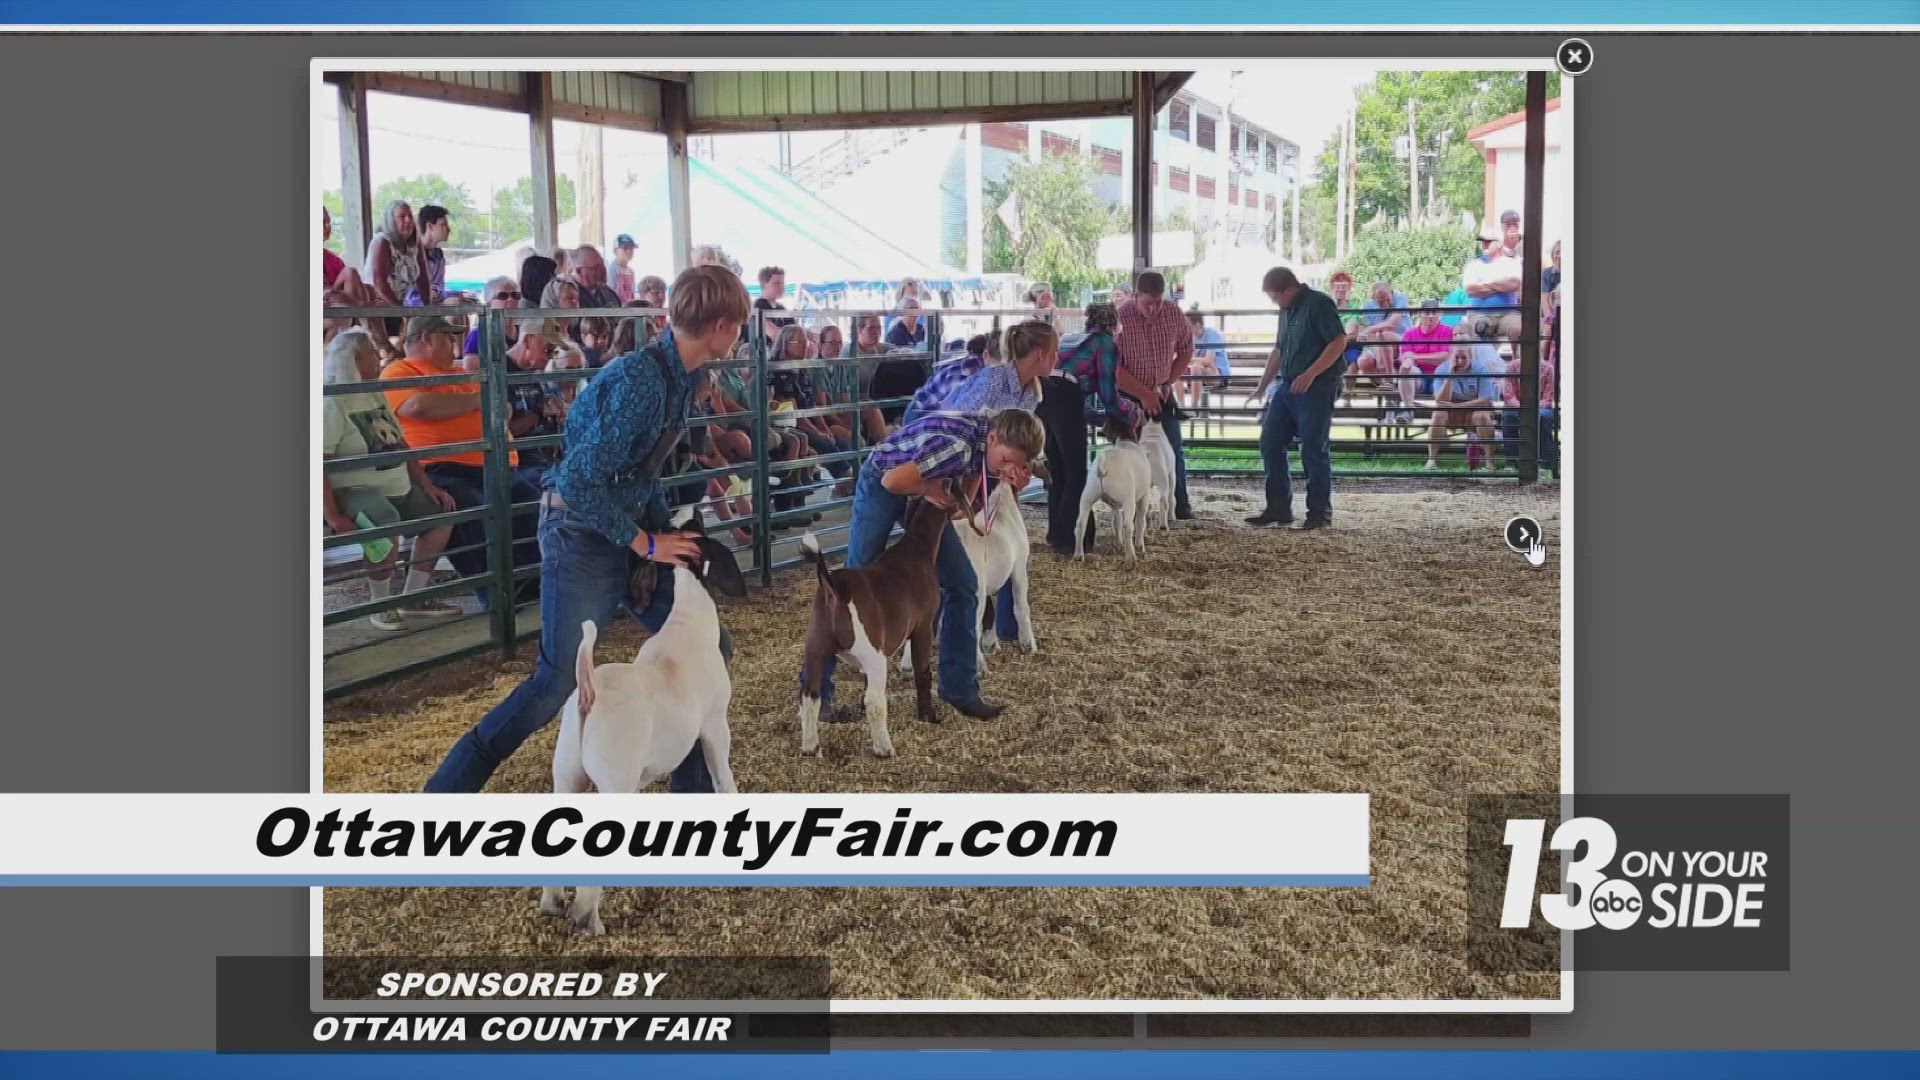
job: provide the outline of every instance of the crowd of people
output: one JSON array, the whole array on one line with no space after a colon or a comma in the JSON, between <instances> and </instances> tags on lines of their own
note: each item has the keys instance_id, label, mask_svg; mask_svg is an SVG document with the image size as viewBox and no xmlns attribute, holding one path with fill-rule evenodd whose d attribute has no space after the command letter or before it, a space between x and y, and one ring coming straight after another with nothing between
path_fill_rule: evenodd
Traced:
<instances>
[{"instance_id":1,"label":"crowd of people","mask_svg":"<svg viewBox=\"0 0 1920 1080\"><path fill-rule=\"evenodd\" d=\"M1180 405L1197 406L1205 387L1225 389L1232 372L1223 336L1171 298L1164 276L1150 270L1084 311L1081 327L1061 337L1067 317L1044 284L1026 294L1033 317L1007 331L949 343L929 342L932 290L910 277L896 287L888 316L869 315L839 322L787 311L785 270L768 265L736 334L686 390L689 419L660 450L659 475L706 474L667 485L676 503L703 502L740 546L752 542L756 401L768 408L769 499L778 529L817 521L807 497L823 487L860 506L863 478L854 447L877 447L936 414L989 415L1010 407L1034 414L1050 464L1048 545L1070 555L1091 427L1115 417L1126 429L1159 422L1176 454L1175 517L1190 519ZM1519 339L1519 290L1519 217L1509 211L1462 271L1464 303L1493 310L1449 326L1434 299L1415 306L1388 282L1374 282L1362 306L1352 309L1352 275L1336 271L1323 294L1276 267L1262 284L1283 313L1275 348L1254 397L1260 401L1267 504L1253 524L1291 523L1287 454L1297 441L1307 477L1306 529L1331 522L1330 428L1346 367L1395 391L1389 422L1410 423L1417 398L1432 398L1428 468L1435 468L1452 432L1466 430L1468 468L1491 465L1493 448L1515 445L1519 420L1518 359L1501 360L1498 344ZM645 308L627 317L501 319L511 371L573 374L510 384L508 432L517 443L543 436L562 445L514 447L508 494L516 505L543 499L575 438L574 417L588 380L615 362L676 339L677 285L633 267L633 237L616 236L611 264L591 245L523 255L518 276L490 279L478 297L446 293L443 245L451 227L444 207L389 205L358 269L323 249L323 302L330 307L430 307L475 301L493 310ZM326 456L351 456L483 441L481 392L476 382L451 383L327 397ZM339 533L486 505L484 454L469 447L394 465L326 473L323 520ZM426 312L412 318L324 321L328 382L366 382L479 372L488 344L458 314ZM401 545L366 544L374 599L420 591L443 552L465 576L486 572L484 525L470 521L414 535L405 566L393 566ZM1553 468L1559 250L1543 276L1542 464ZM459 610L427 599L375 614L372 625L390 631ZM516 516L516 565L542 561L533 521ZM716 246L693 252L694 269L715 268L741 286L739 266ZM764 387L751 386L753 334L767 334L768 376Z\"/></svg>"}]
</instances>

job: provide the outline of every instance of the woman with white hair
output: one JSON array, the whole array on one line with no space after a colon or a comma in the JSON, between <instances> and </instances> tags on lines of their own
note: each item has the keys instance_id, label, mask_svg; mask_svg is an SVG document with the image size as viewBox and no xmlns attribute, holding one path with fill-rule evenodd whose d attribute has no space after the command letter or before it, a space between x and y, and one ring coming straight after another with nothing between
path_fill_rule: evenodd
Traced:
<instances>
[{"instance_id":1,"label":"woman with white hair","mask_svg":"<svg viewBox=\"0 0 1920 1080\"><path fill-rule=\"evenodd\" d=\"M491 279L485 285L483 291L483 301L488 308L498 310L514 309L520 306L519 283L512 277L503 275ZM464 344L462 366L469 371L480 371L482 341L480 335L480 329L478 325L467 333ZM505 343L510 348L518 339L518 327L521 320L508 318L504 320Z\"/></svg>"},{"instance_id":2,"label":"woman with white hair","mask_svg":"<svg viewBox=\"0 0 1920 1080\"><path fill-rule=\"evenodd\" d=\"M387 207L382 226L369 241L362 277L372 293L374 307L405 307L404 298L417 289L426 278L423 247L411 206L404 200L395 200ZM401 318L391 317L385 321L388 337L397 336L401 331Z\"/></svg>"},{"instance_id":3,"label":"woman with white hair","mask_svg":"<svg viewBox=\"0 0 1920 1080\"><path fill-rule=\"evenodd\" d=\"M539 299L539 308L546 309L578 308L580 304L578 286L574 281L560 277L556 277L548 283ZM564 318L556 320L569 336L575 335L578 319Z\"/></svg>"},{"instance_id":4,"label":"woman with white hair","mask_svg":"<svg viewBox=\"0 0 1920 1080\"><path fill-rule=\"evenodd\" d=\"M330 531L340 533L382 527L453 510L455 500L428 478L418 458L406 462L322 472L323 518ZM366 392L325 396L323 458L351 457L405 450L408 446L382 392ZM380 357L374 336L361 328L340 330L326 346L323 369L325 382L331 384L374 382L380 377ZM434 566L449 539L451 526L443 526L416 533L408 572L393 595L417 591L430 585ZM397 545L384 537L362 544L372 601L388 596ZM431 617L458 613L460 609L438 601L423 600L371 615L372 626L385 631L405 630L407 616Z\"/></svg>"}]
</instances>

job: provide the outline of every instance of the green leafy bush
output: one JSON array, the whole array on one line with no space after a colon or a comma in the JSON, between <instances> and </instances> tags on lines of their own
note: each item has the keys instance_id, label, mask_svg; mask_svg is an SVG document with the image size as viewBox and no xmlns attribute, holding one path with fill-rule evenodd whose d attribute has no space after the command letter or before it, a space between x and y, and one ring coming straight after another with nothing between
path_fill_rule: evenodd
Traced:
<instances>
[{"instance_id":1,"label":"green leafy bush","mask_svg":"<svg viewBox=\"0 0 1920 1080\"><path fill-rule=\"evenodd\" d=\"M1474 254L1475 242L1468 230L1449 224L1409 230L1385 229L1360 235L1351 256L1342 267L1352 273L1355 283L1353 301L1356 306L1368 298L1368 290L1375 281L1386 281L1416 304L1425 299L1441 300L1460 286L1462 265Z\"/></svg>"}]
</instances>

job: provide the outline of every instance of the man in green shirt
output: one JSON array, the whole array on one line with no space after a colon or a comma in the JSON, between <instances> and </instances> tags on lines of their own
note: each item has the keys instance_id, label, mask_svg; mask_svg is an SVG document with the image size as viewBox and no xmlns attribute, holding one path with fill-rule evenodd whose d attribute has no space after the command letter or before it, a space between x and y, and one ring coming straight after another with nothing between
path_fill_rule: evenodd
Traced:
<instances>
[{"instance_id":1,"label":"man in green shirt","mask_svg":"<svg viewBox=\"0 0 1920 1080\"><path fill-rule=\"evenodd\" d=\"M1281 379L1261 419L1261 447L1265 478L1266 505L1262 512L1246 520L1254 526L1283 525L1294 521L1291 506L1288 445L1297 435L1307 481L1306 518L1296 529L1324 528L1331 524L1331 419L1345 365L1343 355L1348 339L1332 298L1301 283L1290 269L1276 266L1263 279L1263 291L1283 310L1277 341L1248 408L1264 396L1278 373Z\"/></svg>"}]
</instances>

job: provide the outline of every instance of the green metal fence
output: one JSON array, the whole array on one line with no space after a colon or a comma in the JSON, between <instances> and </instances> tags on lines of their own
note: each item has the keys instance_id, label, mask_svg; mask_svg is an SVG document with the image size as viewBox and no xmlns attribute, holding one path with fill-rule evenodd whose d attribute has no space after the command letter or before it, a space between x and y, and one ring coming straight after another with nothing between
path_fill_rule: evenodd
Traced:
<instances>
[{"instance_id":1,"label":"green metal fence","mask_svg":"<svg viewBox=\"0 0 1920 1080\"><path fill-rule=\"evenodd\" d=\"M321 623L330 628L424 599L449 600L485 589L486 611L322 650L328 662L367 649L383 649L391 658L325 681L329 697L463 657L492 652L511 659L523 638L537 632L537 599L520 595L539 574L537 560L516 565L514 526L538 514L537 500L514 501L510 452L561 447L562 435L512 438L509 431L513 387L591 379L598 369L518 371L508 360L508 324L537 318L636 320L636 343L645 344L650 317L666 314L656 309L498 309L453 306L430 309L326 309L328 319L406 317L430 313L472 321L479 329L479 371L323 386L324 395L370 393L453 384L479 384L482 438L474 441L328 460L321 467L327 472L477 451L482 454L485 498L481 504L389 526L325 535L325 549L414 536L435 527L480 523L485 540L446 550L442 556L484 553L485 569L402 596L379 597L324 613ZM780 321L801 319L812 329L838 323L850 354L861 318L895 316L890 310L756 311L735 356L706 364L712 377L737 370L746 412L692 416L688 431L707 425L745 426L751 438L753 458L717 468L685 468L668 478L670 506L719 509L740 496L704 494L706 481L739 476L752 480L751 512L745 519L703 515L709 534L745 526L751 542L727 545L769 586L775 571L801 562L796 550L782 556L777 532L812 526L829 555L844 551L846 522L819 519L852 505L851 494L813 498L847 478L796 480L792 474L847 463L852 475L871 450L862 421L865 410L907 406L911 398L862 398L858 367L876 359L917 359L930 369L942 359L942 339L950 327L989 332L1034 313L1026 309L922 311L927 347L875 355L792 360L771 356ZM770 378L784 372L820 372L829 404L779 410L779 421L831 416L848 418L851 448L778 459L771 452L776 421L769 399ZM1208 400L1182 420L1189 457L1213 449L1258 450L1258 410ZM1362 440L1336 439L1335 450L1360 449L1366 456L1426 453L1426 442L1412 437L1411 426L1380 424L1385 406L1358 405L1345 394L1335 416L1372 420ZM1477 476L1537 478L1538 364L1523 363L1521 436L1511 440L1513 468L1483 471ZM1237 370L1226 394L1243 398L1257 379L1250 368ZM1411 470L1340 468L1341 476L1410 476ZM1257 316L1273 320L1274 311L1205 311L1206 318ZM1263 365L1270 346L1228 348ZM1257 458L1250 469L1190 469L1190 475L1258 473ZM365 574L363 569L329 579L329 585ZM391 644L420 635L433 637L398 648ZM1077 313L1056 311L1056 319L1078 322ZM791 498L801 504L778 510L775 503ZM1538 349L1538 339L1531 329L1525 347ZM698 498L681 498L688 487L698 487ZM393 572L404 574L408 564L396 561Z\"/></svg>"},{"instance_id":2,"label":"green metal fence","mask_svg":"<svg viewBox=\"0 0 1920 1080\"><path fill-rule=\"evenodd\" d=\"M1428 453L1428 432L1438 409L1431 390L1445 375L1362 374L1348 365L1334 411L1334 476L1349 478L1412 478L1433 475L1420 468ZM1206 386L1198 407L1182 406L1184 446L1188 457L1207 458L1207 451L1229 451L1243 456L1244 466L1196 468L1190 461L1188 475L1261 475L1259 427L1264 408L1245 406L1273 349L1272 337L1259 344L1241 342L1207 347L1227 349L1235 371L1225 388L1214 388L1215 375L1190 373L1185 381ZM1510 343L1521 361L1520 370L1498 377L1515 380L1519 405L1499 406L1486 411L1517 413L1510 426L1515 434L1498 436L1487 446L1490 459L1496 449L1506 464L1465 473L1445 472L1440 475L1536 482L1541 477L1539 350L1545 346L1536 320L1528 321L1517 341ZM1227 319L1259 318L1275 324L1277 309L1217 309L1200 311L1203 318L1225 325ZM1438 307L1439 314L1497 315L1525 310L1517 306ZM1364 315L1420 314L1420 308L1340 309L1342 321ZM1427 386L1425 400L1393 401L1404 378ZM1460 336L1448 344L1499 344ZM1450 457L1463 444L1455 437L1444 441ZM1414 458L1410 467L1390 468L1392 460ZM1360 438L1340 437L1340 431L1360 431ZM1296 453L1292 475L1303 476Z\"/></svg>"},{"instance_id":3,"label":"green metal fence","mask_svg":"<svg viewBox=\"0 0 1920 1080\"><path fill-rule=\"evenodd\" d=\"M329 534L321 542L325 549L410 537L442 525L483 524L485 542L449 548L442 557L483 551L487 569L401 596L379 597L322 614L323 627L335 627L420 600L457 598L485 588L487 611L322 651L326 661L371 648L401 656L370 671L324 680L328 697L489 650L509 659L538 625L523 617L537 608L537 599L517 595L539 574L537 562L515 564L514 523L538 514L537 500L513 501L512 451L561 447L563 436L511 437L508 427L513 386L591 379L598 369L515 371L508 357L507 324L537 319L636 319L636 343L645 344L648 318L666 314L658 309L495 309L450 305L431 309L327 308L325 319L400 318L432 314L472 321L479 329L479 370L422 377L324 385L323 395L370 393L444 385L477 384L482 393L480 440L325 460L325 473L477 451L483 456L484 503L391 526ZM738 475L752 481L752 514L744 520L703 515L709 534L743 526L751 532L750 544L727 544L770 586L774 571L799 562L797 554L779 558L777 532L804 525L816 527L828 555L844 551L843 521L817 522L818 516L851 506L850 494L817 501L812 496L844 479L795 481L792 474L847 463L850 476L871 450L861 421L864 410L907 406L911 398L862 399L856 369L873 356L785 361L769 355L778 330L768 323L803 317L811 327L840 322L845 342L853 342L852 324L865 315L888 317L893 312L857 310L756 313L735 356L705 364L711 374L736 368L749 397L745 412L690 416L689 431L708 425L744 425L750 432L754 457L719 468L684 468L667 478L672 509L732 503L734 495L679 497L686 488ZM780 410L780 421L840 415L849 418L851 448L778 459L773 456L769 380L776 373L823 370L830 404ZM928 348L889 351L883 359L937 364L942 323L940 313L925 313ZM395 649L392 644L419 633L448 640ZM329 586L367 573L363 568L324 580ZM799 507L774 508L789 497L803 501ZM404 574L409 563L396 559L393 572ZM485 634L473 632L484 619Z\"/></svg>"}]
</instances>

